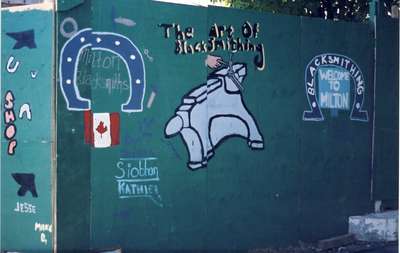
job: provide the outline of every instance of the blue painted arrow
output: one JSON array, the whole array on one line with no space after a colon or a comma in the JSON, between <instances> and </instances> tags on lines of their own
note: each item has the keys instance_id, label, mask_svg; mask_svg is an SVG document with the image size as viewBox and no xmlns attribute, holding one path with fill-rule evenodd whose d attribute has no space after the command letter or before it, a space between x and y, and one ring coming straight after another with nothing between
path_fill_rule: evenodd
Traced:
<instances>
[{"instance_id":1,"label":"blue painted arrow","mask_svg":"<svg viewBox=\"0 0 400 253\"><path fill-rule=\"evenodd\" d=\"M19 49L24 47L28 47L29 49L36 48L35 40L34 31L33 29L29 30L18 32L10 32L5 34L7 35L15 40L16 40L16 42L13 48L14 49Z\"/></svg>"}]
</instances>

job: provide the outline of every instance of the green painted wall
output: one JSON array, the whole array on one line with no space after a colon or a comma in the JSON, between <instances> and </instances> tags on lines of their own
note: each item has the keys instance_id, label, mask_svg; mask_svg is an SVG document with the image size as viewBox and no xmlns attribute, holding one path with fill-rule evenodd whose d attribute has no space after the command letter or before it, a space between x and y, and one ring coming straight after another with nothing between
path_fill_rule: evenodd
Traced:
<instances>
[{"instance_id":1,"label":"green painted wall","mask_svg":"<svg viewBox=\"0 0 400 253\"><path fill-rule=\"evenodd\" d=\"M374 178L374 198L378 200L383 200L383 206L387 208L394 209L398 209L398 156L399 152L398 143L399 137L398 132L399 100L397 95L399 92L399 77L398 73L399 69L399 29L398 20L378 17L376 25L377 34L376 35L377 39L376 43L377 47L376 74L376 101L375 106L376 110L375 129Z\"/></svg>"},{"instance_id":2,"label":"green painted wall","mask_svg":"<svg viewBox=\"0 0 400 253\"><path fill-rule=\"evenodd\" d=\"M84 143L84 113L80 111L67 111L62 93L58 92L58 139L64 144L59 146L59 182L65 175L69 183L59 184L59 196L66 201L60 202L59 217L66 222L59 225L59 245L71 250L75 247L103 248L122 247L124 251L149 250L241 250L294 243L299 240L312 241L347 232L347 216L371 212L373 203L370 198L372 147L374 77L373 38L369 25L337 22L218 8L202 8L142 1L133 5L118 1L113 3L85 1L83 4L59 13L58 25L67 17L72 17L78 24L78 30L89 27L95 32L110 32L128 37L142 54L145 68L146 88L142 112L124 113L120 107L129 95L129 74L123 61L114 54L99 50L85 51L81 54L78 70L77 85L83 97L90 98L93 113L118 113L120 118L119 144L106 148L96 148ZM183 139L177 136L166 139L165 128L185 94L206 81L208 73L213 72L204 64L207 54L218 56L228 63L230 55L228 51L218 50L211 53L175 54L176 36L174 28L169 31L169 38L165 38L165 24L179 24L182 30L190 27L194 28L193 38L188 39L189 44L208 40L210 29L214 24L231 26L235 29L233 37L244 39L241 27L246 22L259 25L258 37L249 39L256 45L262 44L265 51L265 69L260 71L254 63L256 52L238 52L233 55L233 63L247 63L247 72L241 93L244 103L257 123L265 145L264 150L251 150L243 138L231 137L214 149L215 153L204 168L192 171L187 166L189 155ZM346 56L356 63L363 74L365 92L362 109L367 111L368 121L351 120L350 113L354 103L354 81L350 81L350 101L347 110L322 109L324 121L303 121L303 112L309 109L305 87L305 73L307 65L316 55L331 53ZM396 180L389 181L385 175L394 175L397 143L388 144L394 150L391 157L383 160L392 165L375 162L385 170L381 175L375 167L376 181L388 182L390 189L376 183L376 191L390 199L397 199ZM127 183L117 183L134 167L143 167L146 159L146 167L158 172L158 178L150 175L130 178L132 184L145 185L154 192L140 195L122 189ZM207 110L193 116L192 121L203 122L198 130L208 132L207 119L213 109L233 106L216 103L226 98L222 97L213 102L212 93L209 86ZM376 108L376 126L391 121L391 116L378 121L383 112ZM393 73L381 76L397 88ZM226 131L236 123L232 121L209 136ZM66 40L62 34L58 33L60 51ZM387 108L397 108L395 102L381 105ZM375 140L375 151L383 147L381 142ZM393 126L390 130L397 134L397 127ZM390 93L397 102L397 93Z\"/></svg>"},{"instance_id":3,"label":"green painted wall","mask_svg":"<svg viewBox=\"0 0 400 253\"><path fill-rule=\"evenodd\" d=\"M78 252L90 248L90 227L89 229L90 219L90 151L83 142L83 134L81 130L83 129L83 116L79 113L75 113L65 110L66 106L58 87L57 100L57 139L58 143L57 148L57 210L57 247L59 251L64 252L68 251L73 252ZM61 37L59 28L63 20L74 14L80 18L75 17L80 26L85 27L89 26L91 14L89 1L84 1L84 4L76 8L69 9L69 4L73 2L66 1L67 7L65 12L58 12L56 19L58 26L55 27L58 40L57 44L58 52L60 52L62 46L67 38ZM68 35L74 27L71 23L66 23L65 31ZM90 71L90 67L79 64L80 71ZM91 92L90 89L82 89L82 95L88 96Z\"/></svg>"},{"instance_id":4,"label":"green painted wall","mask_svg":"<svg viewBox=\"0 0 400 253\"><path fill-rule=\"evenodd\" d=\"M347 232L347 216L371 212L375 200L383 200L385 208L397 208L398 148L398 27L392 19L377 18L376 42L370 25L338 22L211 7L205 8L160 3L141 0L134 3L79 0L60 3L54 26L52 11L36 10L17 12L2 11L2 90L1 189L1 249L28 252L48 251L56 247L61 253L120 247L126 252L156 250L243 250L279 245L296 244L298 240L309 242ZM186 44L200 46L215 35L214 24L226 27L220 35L226 44L230 37L244 41L247 34L256 51L240 49L234 54L220 48L212 52L174 53L182 35L177 27L186 31ZM186 96L206 81L218 59L233 63L235 78L210 77L204 95ZM305 78L314 72L315 90L323 118L306 119L303 112L310 110L313 97L307 97ZM348 97L340 110L325 108L334 105L318 95L334 92ZM207 162L199 163L196 151L201 150L196 135L212 141L203 147L214 154ZM68 100L73 90L91 101L91 113ZM357 118L356 92L364 95L361 106L368 118ZM143 87L143 101L140 108L120 107L130 98L140 102ZM174 128L184 121L182 135L165 136ZM336 65L323 63L330 55L338 58ZM31 121L26 113L19 119L20 109L30 108ZM94 31L75 36L75 32L91 27ZM53 54L53 30L56 34L57 54ZM111 48L128 57L123 59L107 50ZM240 72L236 64L246 64L246 75ZM55 190L57 195L55 212L51 199ZM79 60L76 66L74 55L80 48ZM13 140L18 143L15 149L8 149ZM251 136L247 138L232 137L228 134ZM55 227L51 214L58 216ZM324 78L328 72L339 76ZM265 66L258 64L263 54ZM55 116L52 107L54 101L57 105ZM51 152L55 142L57 155ZM92 43L92 50L82 48ZM16 120L9 118L12 109ZM25 192L20 184L32 190ZM35 193L31 182L34 174ZM377 52L374 64L374 44ZM51 126L56 119L56 130ZM93 147L111 144L105 148Z\"/></svg>"},{"instance_id":5,"label":"green painted wall","mask_svg":"<svg viewBox=\"0 0 400 253\"><path fill-rule=\"evenodd\" d=\"M52 156L52 148L54 144L52 121L53 117L53 58L53 12L49 10L11 11L2 9L1 52L2 65L1 70L1 119L1 196L1 217L1 250L28 252L50 251L53 245L52 194ZM11 145L15 140L17 145L14 150ZM14 127L16 128L16 133L12 134Z\"/></svg>"}]
</instances>

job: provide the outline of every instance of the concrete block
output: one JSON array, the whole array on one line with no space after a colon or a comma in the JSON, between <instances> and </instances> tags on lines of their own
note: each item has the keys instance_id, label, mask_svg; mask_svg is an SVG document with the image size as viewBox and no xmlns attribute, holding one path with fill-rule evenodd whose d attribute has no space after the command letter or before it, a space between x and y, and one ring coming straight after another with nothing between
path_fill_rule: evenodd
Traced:
<instances>
[{"instance_id":1,"label":"concrete block","mask_svg":"<svg viewBox=\"0 0 400 253\"><path fill-rule=\"evenodd\" d=\"M398 6L394 4L393 6L392 4L391 11L391 17L394 18L399 18L400 8L399 6L398 8Z\"/></svg>"},{"instance_id":2,"label":"concrete block","mask_svg":"<svg viewBox=\"0 0 400 253\"><path fill-rule=\"evenodd\" d=\"M354 234L357 240L364 241L396 241L398 238L398 211L387 211L389 212L375 213L362 216L353 216L349 217L349 233Z\"/></svg>"}]
</instances>

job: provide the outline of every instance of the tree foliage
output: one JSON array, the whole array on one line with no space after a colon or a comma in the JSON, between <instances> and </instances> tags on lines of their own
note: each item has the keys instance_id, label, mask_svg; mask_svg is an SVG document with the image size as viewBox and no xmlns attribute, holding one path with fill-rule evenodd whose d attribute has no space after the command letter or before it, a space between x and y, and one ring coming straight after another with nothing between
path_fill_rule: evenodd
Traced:
<instances>
[{"instance_id":1,"label":"tree foliage","mask_svg":"<svg viewBox=\"0 0 400 253\"><path fill-rule=\"evenodd\" d=\"M225 2L230 6L236 8L258 10L284 14L315 17L320 17L325 19L364 22L368 19L369 7L369 0L212 0L214 1ZM380 0L382 3L382 13L386 15L390 15L392 5L399 5L399 0Z\"/></svg>"}]
</instances>

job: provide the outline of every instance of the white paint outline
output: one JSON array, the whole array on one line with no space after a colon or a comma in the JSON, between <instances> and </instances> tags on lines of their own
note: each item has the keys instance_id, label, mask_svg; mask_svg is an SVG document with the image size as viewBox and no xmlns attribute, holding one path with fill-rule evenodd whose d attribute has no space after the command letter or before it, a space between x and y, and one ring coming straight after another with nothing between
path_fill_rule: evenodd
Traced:
<instances>
[{"instance_id":1,"label":"white paint outline","mask_svg":"<svg viewBox=\"0 0 400 253\"><path fill-rule=\"evenodd\" d=\"M19 118L22 119L24 114L25 113L26 113L26 117L30 122L32 118L32 115L31 108L29 103L26 103L21 106L20 105L19 114Z\"/></svg>"},{"instance_id":2,"label":"white paint outline","mask_svg":"<svg viewBox=\"0 0 400 253\"><path fill-rule=\"evenodd\" d=\"M7 61L6 69L8 73L15 73L17 70L20 64L20 63L17 59L16 61L14 65L15 66L12 66L10 65L14 62L15 58L12 54Z\"/></svg>"},{"instance_id":3,"label":"white paint outline","mask_svg":"<svg viewBox=\"0 0 400 253\"><path fill-rule=\"evenodd\" d=\"M144 53L150 62L153 62L154 60L154 58L153 57L149 55L149 51L146 47L144 50Z\"/></svg>"},{"instance_id":4,"label":"white paint outline","mask_svg":"<svg viewBox=\"0 0 400 253\"><path fill-rule=\"evenodd\" d=\"M91 31L93 29L89 28L85 28L87 29L83 29L76 33L76 34L66 41L61 50L60 56L59 77L60 87L65 100L67 105L67 109L71 111L85 111L90 110L91 106L91 100L81 97L80 94L79 90L76 83L78 65L79 61L79 57L82 51L86 48L92 46L92 44L90 43L81 47L80 48L78 52L76 62L75 60L74 73L74 81L72 85L74 86L75 94L76 92L77 99L83 102L88 102L88 109L75 108L71 108L63 87L63 81L62 70L64 55L63 57L65 46L77 36L82 33L87 31Z\"/></svg>"},{"instance_id":5,"label":"white paint outline","mask_svg":"<svg viewBox=\"0 0 400 253\"><path fill-rule=\"evenodd\" d=\"M152 91L148 100L147 104L147 108L150 109L152 107L154 100L156 96L156 92L154 91Z\"/></svg>"},{"instance_id":6,"label":"white paint outline","mask_svg":"<svg viewBox=\"0 0 400 253\"><path fill-rule=\"evenodd\" d=\"M144 62L143 57L140 51L132 41L127 37L123 35L115 33L107 32L94 32L91 34L98 35L110 35L119 36L127 40L139 54L142 65L143 71L143 94L141 100L141 107L142 109L138 110L134 109L135 110L129 110L123 109L123 106L125 106L131 101L132 95L133 89L132 91L132 86L133 86L131 74L129 70L129 66L124 57L123 57L118 53L109 49L103 48L99 48L95 47L92 49L99 50L108 51L115 54L119 56L125 64L128 70L128 74L130 83L130 92L128 100L123 104L121 106L121 111L129 113L136 112L143 112L143 103L146 92L146 74Z\"/></svg>"},{"instance_id":7,"label":"white paint outline","mask_svg":"<svg viewBox=\"0 0 400 253\"><path fill-rule=\"evenodd\" d=\"M115 23L124 25L130 27L132 27L136 25L136 22L134 20L127 18L125 18L120 16L118 17L113 19L113 20Z\"/></svg>"},{"instance_id":8,"label":"white paint outline","mask_svg":"<svg viewBox=\"0 0 400 253\"><path fill-rule=\"evenodd\" d=\"M30 73L30 75L32 79L36 79L38 74L38 71L36 70L31 70Z\"/></svg>"},{"instance_id":9,"label":"white paint outline","mask_svg":"<svg viewBox=\"0 0 400 253\"><path fill-rule=\"evenodd\" d=\"M61 22L60 27L60 32L64 38L70 38L74 36L78 31L78 25L75 19L71 17L67 17ZM71 23L73 27L73 31L69 32L66 32L64 28L64 27L67 22Z\"/></svg>"}]
</instances>

